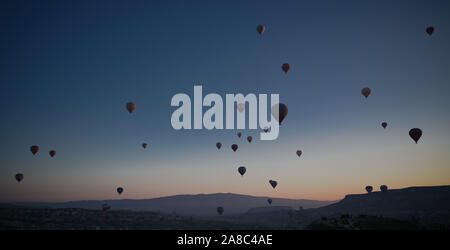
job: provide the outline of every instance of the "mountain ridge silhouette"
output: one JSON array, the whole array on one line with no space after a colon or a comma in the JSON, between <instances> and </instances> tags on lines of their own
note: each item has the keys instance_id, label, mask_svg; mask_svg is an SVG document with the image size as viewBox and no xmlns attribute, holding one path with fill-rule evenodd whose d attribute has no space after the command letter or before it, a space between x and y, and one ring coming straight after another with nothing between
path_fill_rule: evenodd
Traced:
<instances>
[{"instance_id":1,"label":"mountain ridge silhouette","mask_svg":"<svg viewBox=\"0 0 450 250\"><path fill-rule=\"evenodd\" d=\"M256 196L231 193L213 193L209 194L202 193L198 194L183 194L145 199L118 199L96 200L83 200L63 202L24 202L8 203L11 205L29 207L67 208L101 209L101 205L105 203L110 204L113 210L151 211L155 212L176 213L181 215L196 216L213 216L217 215L216 208L221 205L225 210L224 215L229 215L242 214L255 207L270 206L267 201L270 197L273 201L272 206L287 206L296 209L300 206L307 208L316 208L334 203L337 201L323 201L304 199L298 199L278 198L263 196Z\"/></svg>"}]
</instances>

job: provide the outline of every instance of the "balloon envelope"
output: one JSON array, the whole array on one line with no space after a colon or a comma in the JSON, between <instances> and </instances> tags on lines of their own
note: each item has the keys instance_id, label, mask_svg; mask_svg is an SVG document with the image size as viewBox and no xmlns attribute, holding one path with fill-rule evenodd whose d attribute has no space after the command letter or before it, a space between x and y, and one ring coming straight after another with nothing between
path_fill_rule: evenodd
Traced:
<instances>
[{"instance_id":1,"label":"balloon envelope","mask_svg":"<svg viewBox=\"0 0 450 250\"><path fill-rule=\"evenodd\" d=\"M49 154L52 158L53 157L56 155L56 151L55 150L51 150L50 152L49 150Z\"/></svg>"},{"instance_id":2,"label":"balloon envelope","mask_svg":"<svg viewBox=\"0 0 450 250\"><path fill-rule=\"evenodd\" d=\"M282 70L287 74L288 73L290 69L290 65L287 63L286 63L282 65Z\"/></svg>"},{"instance_id":3,"label":"balloon envelope","mask_svg":"<svg viewBox=\"0 0 450 250\"><path fill-rule=\"evenodd\" d=\"M136 104L132 102L130 102L126 104L126 108L130 114L136 109Z\"/></svg>"},{"instance_id":4,"label":"balloon envelope","mask_svg":"<svg viewBox=\"0 0 450 250\"><path fill-rule=\"evenodd\" d=\"M15 176L15 178L17 182L21 182L23 180L24 176L22 173L17 173Z\"/></svg>"},{"instance_id":5,"label":"balloon envelope","mask_svg":"<svg viewBox=\"0 0 450 250\"><path fill-rule=\"evenodd\" d=\"M409 133L410 136L415 142L417 144L419 139L421 138L422 134L422 130L418 128L414 128L410 130Z\"/></svg>"},{"instance_id":6,"label":"balloon envelope","mask_svg":"<svg viewBox=\"0 0 450 250\"><path fill-rule=\"evenodd\" d=\"M274 117L278 120L280 125L281 125L282 122L286 117L288 113L288 109L286 105L279 103L281 104L276 104L272 106L271 112Z\"/></svg>"},{"instance_id":7,"label":"balloon envelope","mask_svg":"<svg viewBox=\"0 0 450 250\"><path fill-rule=\"evenodd\" d=\"M35 145L34 145L30 147L30 150L34 156L39 150L39 146Z\"/></svg>"},{"instance_id":8,"label":"balloon envelope","mask_svg":"<svg viewBox=\"0 0 450 250\"><path fill-rule=\"evenodd\" d=\"M302 154L302 151L301 150L297 150L296 153L298 156L299 158Z\"/></svg>"},{"instance_id":9,"label":"balloon envelope","mask_svg":"<svg viewBox=\"0 0 450 250\"><path fill-rule=\"evenodd\" d=\"M222 146L222 143L218 142L217 141L216 146L219 150Z\"/></svg>"},{"instance_id":10,"label":"balloon envelope","mask_svg":"<svg viewBox=\"0 0 450 250\"><path fill-rule=\"evenodd\" d=\"M434 27L431 26L426 29L427 34L431 36L432 35L434 31Z\"/></svg>"},{"instance_id":11,"label":"balloon envelope","mask_svg":"<svg viewBox=\"0 0 450 250\"><path fill-rule=\"evenodd\" d=\"M369 88L364 88L361 90L361 94L366 98L368 98L368 97L371 93L371 89Z\"/></svg>"},{"instance_id":12,"label":"balloon envelope","mask_svg":"<svg viewBox=\"0 0 450 250\"><path fill-rule=\"evenodd\" d=\"M387 125L388 125L387 122L382 122L381 126L385 129L386 129Z\"/></svg>"},{"instance_id":13,"label":"balloon envelope","mask_svg":"<svg viewBox=\"0 0 450 250\"><path fill-rule=\"evenodd\" d=\"M238 171L241 175L242 177L246 172L246 168L243 166L242 166L238 168Z\"/></svg>"},{"instance_id":14,"label":"balloon envelope","mask_svg":"<svg viewBox=\"0 0 450 250\"><path fill-rule=\"evenodd\" d=\"M371 186L366 186L365 188L368 193L371 193L373 189L373 187Z\"/></svg>"},{"instance_id":15,"label":"balloon envelope","mask_svg":"<svg viewBox=\"0 0 450 250\"><path fill-rule=\"evenodd\" d=\"M123 192L123 188L122 187L118 187L117 190L117 191L119 195Z\"/></svg>"},{"instance_id":16,"label":"balloon envelope","mask_svg":"<svg viewBox=\"0 0 450 250\"><path fill-rule=\"evenodd\" d=\"M251 143L253 139L252 136L248 136L247 139L249 143Z\"/></svg>"},{"instance_id":17,"label":"balloon envelope","mask_svg":"<svg viewBox=\"0 0 450 250\"><path fill-rule=\"evenodd\" d=\"M222 214L224 211L223 207L217 207L217 211L219 215L223 215Z\"/></svg>"},{"instance_id":18,"label":"balloon envelope","mask_svg":"<svg viewBox=\"0 0 450 250\"><path fill-rule=\"evenodd\" d=\"M387 192L388 188L386 185L382 185L381 184L380 189L382 192Z\"/></svg>"},{"instance_id":19,"label":"balloon envelope","mask_svg":"<svg viewBox=\"0 0 450 250\"><path fill-rule=\"evenodd\" d=\"M146 149L148 145L147 143L143 143L142 146L145 150Z\"/></svg>"},{"instance_id":20,"label":"balloon envelope","mask_svg":"<svg viewBox=\"0 0 450 250\"><path fill-rule=\"evenodd\" d=\"M237 135L240 139L242 137L242 133L240 132L238 132Z\"/></svg>"},{"instance_id":21,"label":"balloon envelope","mask_svg":"<svg viewBox=\"0 0 450 250\"><path fill-rule=\"evenodd\" d=\"M277 186L277 181L271 180L269 180L270 185L274 188Z\"/></svg>"},{"instance_id":22,"label":"balloon envelope","mask_svg":"<svg viewBox=\"0 0 450 250\"><path fill-rule=\"evenodd\" d=\"M237 106L238 111L241 113L244 111L245 111L246 106L245 103L239 103Z\"/></svg>"},{"instance_id":23,"label":"balloon envelope","mask_svg":"<svg viewBox=\"0 0 450 250\"><path fill-rule=\"evenodd\" d=\"M238 150L238 145L237 144L233 144L231 147L234 152L236 152L237 148Z\"/></svg>"},{"instance_id":24,"label":"balloon envelope","mask_svg":"<svg viewBox=\"0 0 450 250\"><path fill-rule=\"evenodd\" d=\"M263 25L258 25L256 29L259 34L262 35L263 34L265 30L265 26Z\"/></svg>"},{"instance_id":25,"label":"balloon envelope","mask_svg":"<svg viewBox=\"0 0 450 250\"><path fill-rule=\"evenodd\" d=\"M269 204L272 204L272 199L270 198L267 200Z\"/></svg>"}]
</instances>

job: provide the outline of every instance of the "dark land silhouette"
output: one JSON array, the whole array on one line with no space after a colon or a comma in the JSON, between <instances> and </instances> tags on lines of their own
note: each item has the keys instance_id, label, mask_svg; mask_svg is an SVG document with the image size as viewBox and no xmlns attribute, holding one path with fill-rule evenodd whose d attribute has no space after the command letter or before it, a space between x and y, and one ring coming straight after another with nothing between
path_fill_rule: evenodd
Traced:
<instances>
[{"instance_id":1,"label":"dark land silhouette","mask_svg":"<svg viewBox=\"0 0 450 250\"><path fill-rule=\"evenodd\" d=\"M98 209L105 203L110 205L112 210L154 211L155 212L172 213L174 212L181 215L192 216L217 216L216 208L220 206L224 207L224 214L229 215L235 215L247 212L249 209L269 205L267 201L269 197L261 197L228 193L218 193L215 194L179 195L148 199L95 200L76 201L55 203L34 202L16 203L14 205L29 207L66 208ZM272 198L273 201L272 206L287 206L293 208L297 208L302 205L305 208L315 208L335 203L335 201L322 201L299 199Z\"/></svg>"},{"instance_id":2,"label":"dark land silhouette","mask_svg":"<svg viewBox=\"0 0 450 250\"><path fill-rule=\"evenodd\" d=\"M434 187L416 187L363 194L356 194L348 195L342 200L334 203L305 200L294 200L273 198L273 205L259 203L262 198L267 203L266 197L259 197L231 194L183 195L144 200L117 200L109 201L112 208L108 211L102 211L101 206L105 201L83 201L59 203L32 203L0 204L0 229L86 229L90 230L103 229L228 229L232 230L247 229L300 229L323 230L339 229L362 230L397 230L450 229L450 186L436 186ZM217 204L227 203L236 202L233 209L233 205L223 206L225 212L220 216L216 212ZM210 208L211 212L192 213L194 206L189 202L196 203L196 208L200 210ZM179 206L182 202L181 210L186 209L183 214L176 212L178 208L169 208L169 204ZM245 206L260 205L242 211ZM246 201L251 203L246 205L238 204ZM283 202L290 205L274 205ZM160 211L148 211L152 209ZM137 207L130 207L137 204Z\"/></svg>"}]
</instances>

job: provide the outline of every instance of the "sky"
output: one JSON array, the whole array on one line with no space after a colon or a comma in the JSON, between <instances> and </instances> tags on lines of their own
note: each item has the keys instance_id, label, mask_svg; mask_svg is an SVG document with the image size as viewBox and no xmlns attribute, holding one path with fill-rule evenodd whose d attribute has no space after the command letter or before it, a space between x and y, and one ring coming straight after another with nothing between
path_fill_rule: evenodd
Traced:
<instances>
[{"instance_id":1,"label":"sky","mask_svg":"<svg viewBox=\"0 0 450 250\"><path fill-rule=\"evenodd\" d=\"M114 1L29 1L17 0L0 3L0 130L0 201L59 201L101 199L135 199L184 194L227 192L263 196L325 200L342 199L346 194L363 193L365 185L372 185L376 189L383 184L393 188L450 184L450 70L450 2L446 0L418 1L403 0L315 1ZM279 138L273 141L259 141L259 130L242 130L243 138L236 137L237 130L174 130L170 122L172 113L171 98L178 93L187 93L193 99L194 85L203 85L203 94L216 93L222 96L235 93L280 94L280 102L288 106L289 112L281 128ZM409 137L408 131L416 126L424 131L418 145ZM129 100L137 103L136 111L130 115L124 107ZM373 89L367 100L360 94L364 86ZM40 152L34 157L28 148L32 145L40 145ZM283 63L290 63L291 69L287 75L280 70ZM255 30L260 23L267 27L262 37ZM246 166L247 172L242 178L237 171L238 166ZM24 173L25 179L17 184L14 174ZM433 25L436 31L430 37L424 30ZM269 179L279 181L275 190L269 184ZM240 145L236 153L229 148L232 143ZM120 197L115 191L120 185L125 191ZM244 139L249 135L255 137L251 145ZM220 151L214 146L219 140L224 145ZM47 152L56 149L56 156L52 159ZM389 122L385 131L380 124L384 121ZM144 142L150 144L145 151L140 145ZM304 151L301 157L296 156L297 149Z\"/></svg>"}]
</instances>

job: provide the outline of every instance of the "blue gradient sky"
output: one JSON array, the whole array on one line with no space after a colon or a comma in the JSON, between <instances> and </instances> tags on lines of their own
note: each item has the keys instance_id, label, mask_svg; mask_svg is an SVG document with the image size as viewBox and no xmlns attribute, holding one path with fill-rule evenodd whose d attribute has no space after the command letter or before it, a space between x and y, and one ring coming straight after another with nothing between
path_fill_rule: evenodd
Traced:
<instances>
[{"instance_id":1,"label":"blue gradient sky","mask_svg":"<svg viewBox=\"0 0 450 250\"><path fill-rule=\"evenodd\" d=\"M0 6L0 87L0 201L56 201L85 199L144 198L185 193L233 192L255 195L329 200L342 198L345 194L362 192L365 185L387 185L392 188L421 185L441 185L450 183L450 108L450 1L141 1L83 1L1 1ZM192 96L194 84L203 84L203 93L280 93L280 101L289 107L289 113L281 129L279 140L270 142L255 140L251 145L235 136L237 131L174 131L170 125L172 95L183 92ZM420 127L425 132L419 144L415 145L408 135L409 128ZM131 116L124 110L127 101L134 101L138 108ZM371 87L372 94L366 101L359 92L364 87ZM266 31L261 39L256 31L257 24L266 24ZM41 149L36 157L29 152L29 146L37 144ZM286 76L281 70L281 63L291 63L291 70ZM25 173L25 180L19 184L13 178L17 172ZM247 166L247 173L243 178L238 175L237 166ZM424 31L431 24L437 29L431 38ZM274 191L268 183L269 178L278 180L279 186ZM114 192L117 186L124 186L125 192L120 197ZM229 147L234 142L241 146L234 154ZM214 147L217 140L225 144L220 152ZM47 155L52 148L58 153L53 159ZM382 120L390 124L386 131L380 127ZM244 136L257 135L257 131L244 131ZM139 145L147 141L150 147L144 151ZM298 149L304 150L301 159L294 153Z\"/></svg>"}]
</instances>

